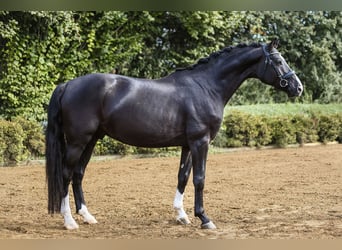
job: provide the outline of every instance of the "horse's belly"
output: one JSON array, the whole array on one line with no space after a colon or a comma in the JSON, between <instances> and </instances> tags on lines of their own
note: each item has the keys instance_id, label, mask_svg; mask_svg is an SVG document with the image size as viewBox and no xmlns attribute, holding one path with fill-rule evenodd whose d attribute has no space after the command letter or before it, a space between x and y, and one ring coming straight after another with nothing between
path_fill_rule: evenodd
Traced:
<instances>
[{"instance_id":1,"label":"horse's belly","mask_svg":"<svg viewBox=\"0 0 342 250\"><path fill-rule=\"evenodd\" d=\"M115 139L127 144L134 146L143 147L161 147L178 146L182 146L186 144L186 140L185 135L178 133L174 133L170 132L169 134L154 132L156 133L152 133L153 131L148 132L144 131L128 129L121 129L116 131L116 133L111 134L109 133L108 135Z\"/></svg>"},{"instance_id":2,"label":"horse's belly","mask_svg":"<svg viewBox=\"0 0 342 250\"><path fill-rule=\"evenodd\" d=\"M135 119L130 119L121 117L121 119L117 119L109 124L107 124L105 131L109 136L126 144L142 147L159 147L178 146L182 146L186 144L185 130L182 126L177 124L174 122L165 122L151 119L147 120Z\"/></svg>"}]
</instances>

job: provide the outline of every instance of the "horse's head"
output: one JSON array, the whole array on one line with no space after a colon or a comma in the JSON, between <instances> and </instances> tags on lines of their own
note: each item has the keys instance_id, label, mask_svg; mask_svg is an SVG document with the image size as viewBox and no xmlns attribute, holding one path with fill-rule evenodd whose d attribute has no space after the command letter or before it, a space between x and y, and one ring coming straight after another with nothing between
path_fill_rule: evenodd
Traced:
<instances>
[{"instance_id":1,"label":"horse's head","mask_svg":"<svg viewBox=\"0 0 342 250\"><path fill-rule=\"evenodd\" d=\"M285 60L278 51L277 48L280 41L276 39L269 43L262 46L263 55L261 60L259 64L258 77L264 82L286 92L290 97L299 96L301 95L303 90L303 86L301 82L293 70L291 70L289 66Z\"/></svg>"}]
</instances>

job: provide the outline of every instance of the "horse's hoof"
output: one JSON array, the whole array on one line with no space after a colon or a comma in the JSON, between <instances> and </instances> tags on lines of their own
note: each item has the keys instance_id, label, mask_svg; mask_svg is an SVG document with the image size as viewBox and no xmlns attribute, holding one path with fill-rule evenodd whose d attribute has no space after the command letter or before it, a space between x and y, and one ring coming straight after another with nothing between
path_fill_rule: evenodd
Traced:
<instances>
[{"instance_id":1,"label":"horse's hoof","mask_svg":"<svg viewBox=\"0 0 342 250\"><path fill-rule=\"evenodd\" d=\"M98 223L96 219L92 219L94 220L84 220L84 223L89 224L97 224Z\"/></svg>"},{"instance_id":2,"label":"horse's hoof","mask_svg":"<svg viewBox=\"0 0 342 250\"><path fill-rule=\"evenodd\" d=\"M84 223L89 224L97 224L98 223L96 219L94 218L96 217L90 216L86 217L88 218L84 218Z\"/></svg>"},{"instance_id":3,"label":"horse's hoof","mask_svg":"<svg viewBox=\"0 0 342 250\"><path fill-rule=\"evenodd\" d=\"M64 227L68 230L74 230L79 228L78 224L76 222L74 223L64 224Z\"/></svg>"},{"instance_id":4,"label":"horse's hoof","mask_svg":"<svg viewBox=\"0 0 342 250\"><path fill-rule=\"evenodd\" d=\"M215 224L211 221L208 221L210 222L201 225L201 229L216 229L216 228Z\"/></svg>"},{"instance_id":5,"label":"horse's hoof","mask_svg":"<svg viewBox=\"0 0 342 250\"><path fill-rule=\"evenodd\" d=\"M177 223L183 225L187 225L191 223L188 217L180 217L182 218L177 218Z\"/></svg>"}]
</instances>

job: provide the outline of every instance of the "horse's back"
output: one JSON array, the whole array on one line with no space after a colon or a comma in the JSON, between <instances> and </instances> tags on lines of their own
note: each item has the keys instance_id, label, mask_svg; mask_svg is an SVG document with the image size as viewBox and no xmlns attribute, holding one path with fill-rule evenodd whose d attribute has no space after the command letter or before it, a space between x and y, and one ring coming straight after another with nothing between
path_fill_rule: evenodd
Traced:
<instances>
[{"instance_id":1,"label":"horse's back","mask_svg":"<svg viewBox=\"0 0 342 250\"><path fill-rule=\"evenodd\" d=\"M179 144L184 142L184 106L182 92L176 94L177 88L170 82L133 78L119 75L109 74L89 74L73 79L66 84L65 92L62 99L63 119L64 127L66 134L75 137L81 137L87 134L94 133L100 129L106 134L114 138L126 143L139 146L158 146L170 144ZM183 137L180 143L179 137Z\"/></svg>"}]
</instances>

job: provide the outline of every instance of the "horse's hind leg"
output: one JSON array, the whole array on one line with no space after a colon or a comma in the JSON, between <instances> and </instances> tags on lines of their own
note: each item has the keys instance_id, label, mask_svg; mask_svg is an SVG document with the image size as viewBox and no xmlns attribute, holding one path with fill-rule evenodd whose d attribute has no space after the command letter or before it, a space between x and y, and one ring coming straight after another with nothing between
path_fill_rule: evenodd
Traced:
<instances>
[{"instance_id":1,"label":"horse's hind leg","mask_svg":"<svg viewBox=\"0 0 342 250\"><path fill-rule=\"evenodd\" d=\"M72 186L73 190L77 213L81 215L86 223L93 224L97 223L97 221L94 216L91 215L87 209L83 193L82 184L82 182L86 167L91 157L92 151L95 146L98 139L98 137L94 136L90 142L87 145L83 152L79 161L79 163L74 171L72 179Z\"/></svg>"},{"instance_id":2,"label":"horse's hind leg","mask_svg":"<svg viewBox=\"0 0 342 250\"><path fill-rule=\"evenodd\" d=\"M61 214L63 215L64 219L64 226L68 229L76 229L79 227L78 225L72 216L71 211L69 200L69 185L73 176L73 174L74 170L78 163L83 150L84 146L83 147L79 144L68 144L66 148L65 165L63 169L63 194L64 192L63 198L61 204Z\"/></svg>"},{"instance_id":3,"label":"horse's hind leg","mask_svg":"<svg viewBox=\"0 0 342 250\"><path fill-rule=\"evenodd\" d=\"M76 229L79 227L78 225L72 216L71 211L69 200L69 185L72 180L73 182L73 188L75 196L76 204L78 204L80 212L87 216L90 222L90 215L85 206L82 211L82 201L84 205L83 191L82 193L81 183L83 176L85 167L88 162L90 158L91 152L96 142L95 137L96 133L90 134L92 133L79 132L77 136L75 135L71 136L69 135L73 133L68 133L67 142L64 161L63 172L63 196L61 204L61 213L64 218L64 226L68 229Z\"/></svg>"},{"instance_id":4,"label":"horse's hind leg","mask_svg":"<svg viewBox=\"0 0 342 250\"><path fill-rule=\"evenodd\" d=\"M192 164L191 154L189 148L183 146L181 156L180 166L178 174L178 183L175 197L174 202L174 207L178 214L177 217L177 222L181 224L187 224L191 223L183 207L183 201L184 191L188 181L191 170Z\"/></svg>"}]
</instances>

